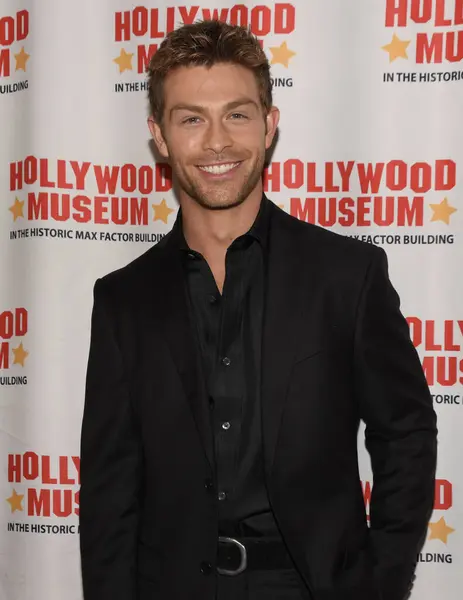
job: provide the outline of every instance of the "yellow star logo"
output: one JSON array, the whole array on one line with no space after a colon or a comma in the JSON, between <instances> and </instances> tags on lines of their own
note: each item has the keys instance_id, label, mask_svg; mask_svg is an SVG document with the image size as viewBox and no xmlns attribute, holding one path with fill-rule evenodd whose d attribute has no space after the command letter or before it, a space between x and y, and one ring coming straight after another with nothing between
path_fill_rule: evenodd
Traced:
<instances>
[{"instance_id":1,"label":"yellow star logo","mask_svg":"<svg viewBox=\"0 0 463 600\"><path fill-rule=\"evenodd\" d=\"M434 214L431 219L431 222L436 221L441 221L449 225L450 223L450 215L457 211L457 209L453 207L448 204L448 199L444 198L442 202L438 204L430 204Z\"/></svg>"},{"instance_id":2,"label":"yellow star logo","mask_svg":"<svg viewBox=\"0 0 463 600\"><path fill-rule=\"evenodd\" d=\"M119 74L127 70L131 70L133 69L132 65L132 61L133 53L128 53L123 49L121 49L120 55L112 61L119 65Z\"/></svg>"},{"instance_id":3,"label":"yellow star logo","mask_svg":"<svg viewBox=\"0 0 463 600\"><path fill-rule=\"evenodd\" d=\"M400 40L394 33L391 43L388 44L382 47L382 49L389 53L389 61L390 63L399 58L409 59L406 51L411 41Z\"/></svg>"},{"instance_id":4,"label":"yellow star logo","mask_svg":"<svg viewBox=\"0 0 463 600\"><path fill-rule=\"evenodd\" d=\"M24 201L20 201L16 196L14 204L7 209L11 212L13 216L14 222L20 217L24 217L23 211Z\"/></svg>"},{"instance_id":5,"label":"yellow star logo","mask_svg":"<svg viewBox=\"0 0 463 600\"><path fill-rule=\"evenodd\" d=\"M24 495L18 494L17 493L15 489L13 489L13 491L12 496L11 496L5 500L10 504L12 514L13 513L17 511L23 511L22 500L23 502Z\"/></svg>"},{"instance_id":6,"label":"yellow star logo","mask_svg":"<svg viewBox=\"0 0 463 600\"><path fill-rule=\"evenodd\" d=\"M152 205L154 212L154 216L153 221L162 220L166 225L168 222L168 216L175 211L169 208L166 203L164 198L161 203Z\"/></svg>"},{"instance_id":7,"label":"yellow star logo","mask_svg":"<svg viewBox=\"0 0 463 600\"><path fill-rule=\"evenodd\" d=\"M12 349L14 355L14 359L13 364L19 364L23 367L25 366L24 363L29 354L29 352L24 349L23 346L22 341L19 346L15 349Z\"/></svg>"},{"instance_id":8,"label":"yellow star logo","mask_svg":"<svg viewBox=\"0 0 463 600\"><path fill-rule=\"evenodd\" d=\"M430 535L428 539L430 540L435 539L440 539L443 543L447 544L447 540L448 536L456 530L447 525L443 517L435 523L429 523L428 526L430 530Z\"/></svg>"},{"instance_id":9,"label":"yellow star logo","mask_svg":"<svg viewBox=\"0 0 463 600\"><path fill-rule=\"evenodd\" d=\"M14 54L15 60L16 60L16 64L15 71L20 70L26 71L26 64L28 60L31 56L25 52L24 47L22 47L20 52L18 54Z\"/></svg>"},{"instance_id":10,"label":"yellow star logo","mask_svg":"<svg viewBox=\"0 0 463 600\"><path fill-rule=\"evenodd\" d=\"M289 65L289 61L292 57L296 55L296 53L287 48L287 42L283 42L279 47L271 47L269 48L272 54L272 59L270 64L281 64L287 68Z\"/></svg>"}]
</instances>

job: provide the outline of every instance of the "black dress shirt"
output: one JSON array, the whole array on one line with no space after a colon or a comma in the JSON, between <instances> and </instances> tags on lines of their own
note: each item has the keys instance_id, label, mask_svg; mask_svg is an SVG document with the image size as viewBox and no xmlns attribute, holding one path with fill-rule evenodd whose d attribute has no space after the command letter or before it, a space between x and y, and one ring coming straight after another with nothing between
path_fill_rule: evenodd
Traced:
<instances>
[{"instance_id":1,"label":"black dress shirt","mask_svg":"<svg viewBox=\"0 0 463 600\"><path fill-rule=\"evenodd\" d=\"M217 492L219 503L219 531L221 535L244 537L249 536L280 538L280 534L271 509L264 481L260 397L261 340L265 281L265 261L270 223L268 200L264 195L257 218L249 231L232 242L226 253L226 272L222 295L219 291L208 263L201 254L190 249L184 237L180 212L173 231L183 255L192 321L197 332L197 342L200 349L211 411L211 424L214 434Z\"/></svg>"}]
</instances>

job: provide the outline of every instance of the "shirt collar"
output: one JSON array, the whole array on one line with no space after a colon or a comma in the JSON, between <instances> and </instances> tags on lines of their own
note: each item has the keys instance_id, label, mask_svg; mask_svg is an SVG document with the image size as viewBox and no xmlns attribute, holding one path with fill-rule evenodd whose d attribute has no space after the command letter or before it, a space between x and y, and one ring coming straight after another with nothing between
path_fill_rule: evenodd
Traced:
<instances>
[{"instance_id":1,"label":"shirt collar","mask_svg":"<svg viewBox=\"0 0 463 600\"><path fill-rule=\"evenodd\" d=\"M245 234L240 238L251 237L257 240L265 251L268 243L270 215L270 200L263 194L260 206L259 211L253 224L246 234ZM181 250L187 252L192 252L187 243L183 233L182 216L181 207L178 211L177 217L171 232L171 242Z\"/></svg>"},{"instance_id":2,"label":"shirt collar","mask_svg":"<svg viewBox=\"0 0 463 600\"><path fill-rule=\"evenodd\" d=\"M261 245L265 249L267 245L269 232L270 211L269 208L270 200L263 194L258 214L253 224L247 234L255 238Z\"/></svg>"}]
</instances>

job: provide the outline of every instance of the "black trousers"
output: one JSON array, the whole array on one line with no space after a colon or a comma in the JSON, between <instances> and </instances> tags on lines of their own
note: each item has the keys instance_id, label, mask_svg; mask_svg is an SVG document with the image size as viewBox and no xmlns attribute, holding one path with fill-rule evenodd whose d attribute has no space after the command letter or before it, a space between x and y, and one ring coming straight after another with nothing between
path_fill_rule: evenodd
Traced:
<instances>
[{"instance_id":1,"label":"black trousers","mask_svg":"<svg viewBox=\"0 0 463 600\"><path fill-rule=\"evenodd\" d=\"M280 570L245 571L237 576L228 576L218 575L217 591L216 600L311 600L311 597L302 579L297 571L293 569L284 569Z\"/></svg>"}]
</instances>

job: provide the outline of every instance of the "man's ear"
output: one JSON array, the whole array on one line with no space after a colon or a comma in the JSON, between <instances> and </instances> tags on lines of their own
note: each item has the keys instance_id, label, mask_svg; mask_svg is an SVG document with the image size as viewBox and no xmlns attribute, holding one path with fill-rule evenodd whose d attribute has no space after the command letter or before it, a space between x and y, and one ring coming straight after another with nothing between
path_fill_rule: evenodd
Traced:
<instances>
[{"instance_id":1,"label":"man's ear","mask_svg":"<svg viewBox=\"0 0 463 600\"><path fill-rule=\"evenodd\" d=\"M155 121L153 117L149 117L147 121L152 136L157 148L159 152L163 158L168 158L169 156L168 148L165 140L161 125Z\"/></svg>"},{"instance_id":2,"label":"man's ear","mask_svg":"<svg viewBox=\"0 0 463 600\"><path fill-rule=\"evenodd\" d=\"M277 129L280 117L280 112L278 108L273 105L265 118L266 129L265 144L266 149L270 148Z\"/></svg>"}]
</instances>

